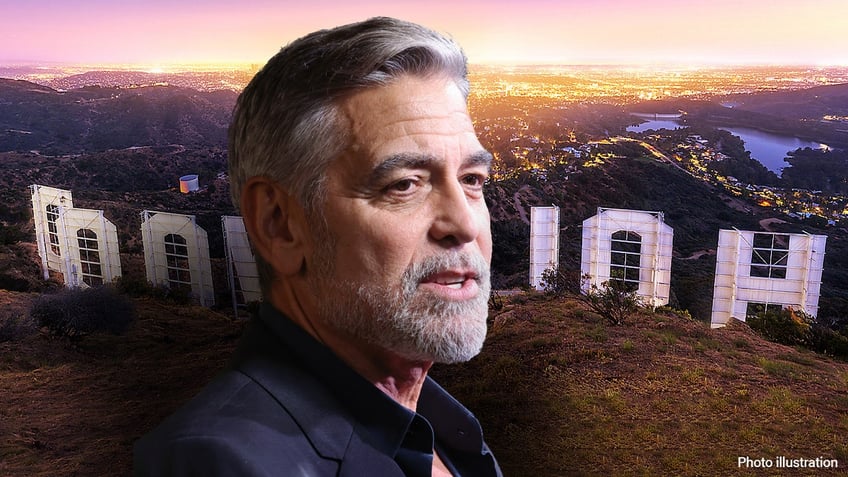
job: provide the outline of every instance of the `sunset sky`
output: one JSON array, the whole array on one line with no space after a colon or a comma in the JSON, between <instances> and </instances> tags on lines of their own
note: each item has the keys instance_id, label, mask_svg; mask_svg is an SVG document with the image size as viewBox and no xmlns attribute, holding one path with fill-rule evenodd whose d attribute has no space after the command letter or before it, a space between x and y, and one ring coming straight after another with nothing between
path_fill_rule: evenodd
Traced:
<instances>
[{"instance_id":1,"label":"sunset sky","mask_svg":"<svg viewBox=\"0 0 848 477\"><path fill-rule=\"evenodd\" d=\"M282 46L305 33L378 15L394 16L418 22L457 38L473 63L636 64L640 63L848 65L848 0L466 0L371 0L360 2L349 0L145 0L126 2L118 0L0 0L0 64L60 62L82 64L137 64L165 66L176 63L263 63Z\"/></svg>"}]
</instances>

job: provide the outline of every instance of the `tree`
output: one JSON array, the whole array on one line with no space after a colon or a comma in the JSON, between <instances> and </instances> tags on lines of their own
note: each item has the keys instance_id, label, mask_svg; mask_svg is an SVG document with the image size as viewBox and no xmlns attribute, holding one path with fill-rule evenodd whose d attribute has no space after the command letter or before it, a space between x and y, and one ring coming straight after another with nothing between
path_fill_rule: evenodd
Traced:
<instances>
[{"instance_id":1,"label":"tree","mask_svg":"<svg viewBox=\"0 0 848 477\"><path fill-rule=\"evenodd\" d=\"M612 279L604 282L600 286L592 284L582 297L590 309L605 318L612 325L622 325L627 316L637 311L643 304L636 291L623 280ZM584 280L589 278L584 276Z\"/></svg>"}]
</instances>

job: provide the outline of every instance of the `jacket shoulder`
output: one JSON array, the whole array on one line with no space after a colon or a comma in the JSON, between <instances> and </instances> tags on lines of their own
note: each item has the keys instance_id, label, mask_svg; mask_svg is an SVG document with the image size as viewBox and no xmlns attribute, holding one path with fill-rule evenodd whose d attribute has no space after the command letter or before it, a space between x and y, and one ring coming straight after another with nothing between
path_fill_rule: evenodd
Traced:
<instances>
[{"instance_id":1,"label":"jacket shoulder","mask_svg":"<svg viewBox=\"0 0 848 477\"><path fill-rule=\"evenodd\" d=\"M221 375L190 401L134 445L134 475L271 475L283 469L292 469L291 475L336 475L339 462L321 456L287 406L252 379L239 371L231 370Z\"/></svg>"}]
</instances>

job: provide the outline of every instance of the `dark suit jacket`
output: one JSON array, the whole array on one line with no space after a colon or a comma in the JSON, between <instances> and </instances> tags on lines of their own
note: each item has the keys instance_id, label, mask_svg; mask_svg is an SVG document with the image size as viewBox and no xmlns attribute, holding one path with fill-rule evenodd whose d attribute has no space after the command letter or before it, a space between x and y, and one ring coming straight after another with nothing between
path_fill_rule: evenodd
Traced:
<instances>
[{"instance_id":1,"label":"dark suit jacket","mask_svg":"<svg viewBox=\"0 0 848 477\"><path fill-rule=\"evenodd\" d=\"M368 476L429 475L432 455L427 453L436 445L456 472L465 475L501 475L496 461L483 441L481 429L474 416L428 378L419 403L419 412L431 414L423 417L401 407L345 365L326 348L268 305L263 305L259 315L244 334L232 366L181 409L136 443L134 450L134 475L215 476Z\"/></svg>"}]
</instances>

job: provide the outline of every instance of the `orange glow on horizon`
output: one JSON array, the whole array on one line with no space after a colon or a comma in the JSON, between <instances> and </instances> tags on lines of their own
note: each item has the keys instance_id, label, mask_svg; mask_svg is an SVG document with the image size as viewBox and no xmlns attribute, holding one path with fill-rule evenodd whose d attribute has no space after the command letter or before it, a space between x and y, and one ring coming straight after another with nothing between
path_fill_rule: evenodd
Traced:
<instances>
[{"instance_id":1,"label":"orange glow on horizon","mask_svg":"<svg viewBox=\"0 0 848 477\"><path fill-rule=\"evenodd\" d=\"M452 36L463 46L472 64L765 64L848 65L848 38L843 34L848 2L841 0L812 0L800 6L795 0L714 0L707 2L597 0L591 3L580 0L530 0L518 2L472 0L465 2L439 0L418 4L374 0L354 5L338 0L317 0L308 5L268 0L252 0L241 6L216 0L176 2L152 0L141 5L88 0L81 6L36 0L5 5L0 27L4 30L4 41L0 43L0 63L24 61L160 65L214 63L261 64L289 42L309 32L378 15L394 16L418 22Z\"/></svg>"}]
</instances>

